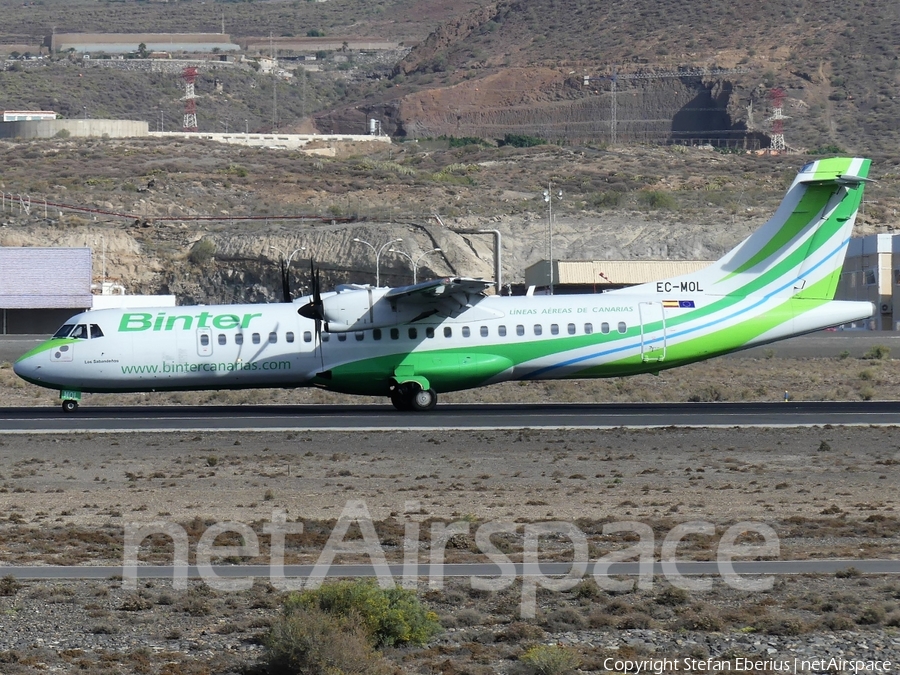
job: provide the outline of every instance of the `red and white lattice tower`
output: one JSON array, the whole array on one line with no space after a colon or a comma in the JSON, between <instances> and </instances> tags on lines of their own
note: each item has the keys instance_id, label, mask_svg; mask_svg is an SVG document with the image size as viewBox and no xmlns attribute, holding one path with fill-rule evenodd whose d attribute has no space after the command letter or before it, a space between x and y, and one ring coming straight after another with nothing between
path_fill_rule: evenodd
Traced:
<instances>
[{"instance_id":1,"label":"red and white lattice tower","mask_svg":"<svg viewBox=\"0 0 900 675\"><path fill-rule=\"evenodd\" d=\"M784 136L784 120L790 118L783 115L783 104L785 96L784 90L780 88L773 88L769 93L769 98L772 109L772 115L766 121L772 121L772 132L771 137L770 150L775 151L785 151L786 147Z\"/></svg>"},{"instance_id":2,"label":"red and white lattice tower","mask_svg":"<svg viewBox=\"0 0 900 675\"><path fill-rule=\"evenodd\" d=\"M183 132L198 132L198 125L196 111L196 97L194 87L195 81L198 73L196 67L185 67L181 76L185 83L185 94L182 99L185 103L183 122Z\"/></svg>"}]
</instances>

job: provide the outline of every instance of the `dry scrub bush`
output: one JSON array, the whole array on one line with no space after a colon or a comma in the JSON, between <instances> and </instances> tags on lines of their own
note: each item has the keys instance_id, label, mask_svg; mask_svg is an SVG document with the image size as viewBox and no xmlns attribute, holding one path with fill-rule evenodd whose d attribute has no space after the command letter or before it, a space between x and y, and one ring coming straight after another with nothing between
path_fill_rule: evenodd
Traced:
<instances>
[{"instance_id":1,"label":"dry scrub bush","mask_svg":"<svg viewBox=\"0 0 900 675\"><path fill-rule=\"evenodd\" d=\"M275 623L266 638L268 672L272 675L303 673L307 675L327 675L338 673L345 675L377 675L390 672L388 665L372 647L362 619L357 615L342 616L313 607L296 607L284 613Z\"/></svg>"},{"instance_id":2,"label":"dry scrub bush","mask_svg":"<svg viewBox=\"0 0 900 675\"><path fill-rule=\"evenodd\" d=\"M574 671L579 665L579 659L576 653L569 648L556 645L538 645L531 648L520 657L521 661L532 668L537 675L561 675Z\"/></svg>"}]
</instances>

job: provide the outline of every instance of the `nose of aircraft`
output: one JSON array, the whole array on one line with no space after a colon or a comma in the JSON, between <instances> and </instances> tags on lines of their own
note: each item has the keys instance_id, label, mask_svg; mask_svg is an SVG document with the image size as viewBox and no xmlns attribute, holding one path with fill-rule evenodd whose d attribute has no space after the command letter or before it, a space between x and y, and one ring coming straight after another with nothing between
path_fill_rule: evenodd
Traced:
<instances>
[{"instance_id":1,"label":"nose of aircraft","mask_svg":"<svg viewBox=\"0 0 900 675\"><path fill-rule=\"evenodd\" d=\"M42 361L35 352L38 350L32 350L19 358L13 365L13 369L16 375L29 382L38 383L42 380L42 367L47 359L44 352L45 359Z\"/></svg>"}]
</instances>

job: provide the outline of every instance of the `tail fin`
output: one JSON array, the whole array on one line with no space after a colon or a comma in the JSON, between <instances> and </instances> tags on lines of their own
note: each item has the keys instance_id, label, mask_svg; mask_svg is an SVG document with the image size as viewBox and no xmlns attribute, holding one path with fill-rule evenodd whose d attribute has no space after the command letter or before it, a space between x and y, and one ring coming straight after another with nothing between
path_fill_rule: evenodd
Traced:
<instances>
[{"instance_id":1,"label":"tail fin","mask_svg":"<svg viewBox=\"0 0 900 675\"><path fill-rule=\"evenodd\" d=\"M833 299L861 199L871 160L858 158L831 158L812 162L801 168L776 212L767 223L718 261L702 271L672 280L672 288L702 288L707 294L736 296L763 295L774 297L817 299Z\"/></svg>"}]
</instances>

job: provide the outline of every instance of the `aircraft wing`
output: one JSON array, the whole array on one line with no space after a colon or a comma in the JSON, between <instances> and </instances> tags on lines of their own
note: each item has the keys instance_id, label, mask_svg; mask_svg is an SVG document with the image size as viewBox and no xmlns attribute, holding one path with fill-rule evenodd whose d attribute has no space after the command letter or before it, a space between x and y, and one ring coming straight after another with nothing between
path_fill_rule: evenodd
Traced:
<instances>
[{"instance_id":1,"label":"aircraft wing","mask_svg":"<svg viewBox=\"0 0 900 675\"><path fill-rule=\"evenodd\" d=\"M470 303L470 296L480 294L495 284L494 282L481 279L458 277L449 277L422 282L418 284L390 289L383 297L391 302L417 303L424 306L431 305L436 306L440 302L451 298L462 304Z\"/></svg>"}]
</instances>

